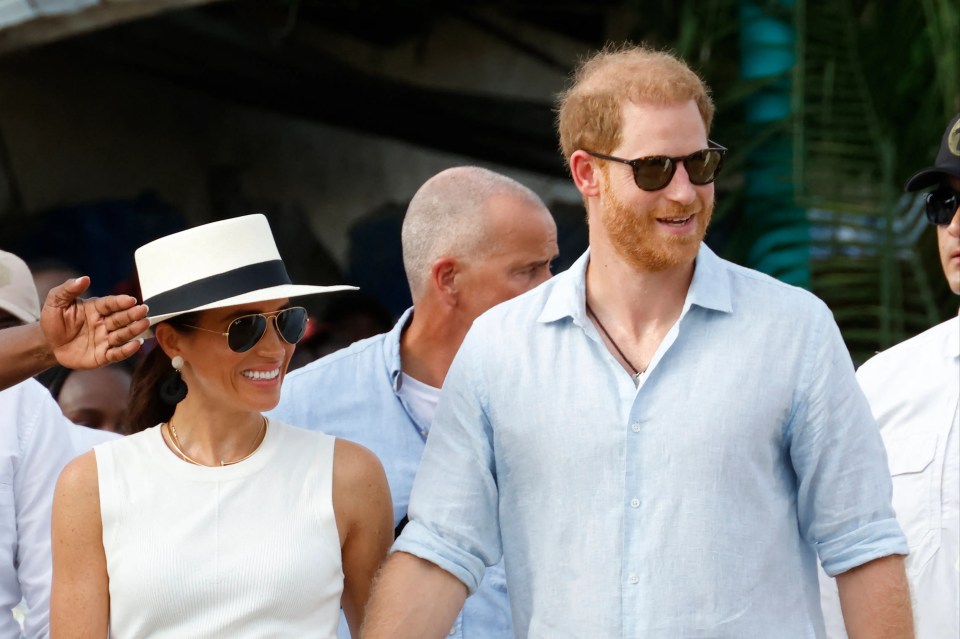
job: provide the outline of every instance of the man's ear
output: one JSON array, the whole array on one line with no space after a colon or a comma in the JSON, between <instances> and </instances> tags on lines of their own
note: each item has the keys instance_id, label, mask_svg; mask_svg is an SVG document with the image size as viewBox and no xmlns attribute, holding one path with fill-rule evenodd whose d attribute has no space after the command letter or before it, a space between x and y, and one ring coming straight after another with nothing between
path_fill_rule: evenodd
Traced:
<instances>
[{"instance_id":1,"label":"man's ear","mask_svg":"<svg viewBox=\"0 0 960 639\"><path fill-rule=\"evenodd\" d=\"M180 334L172 327L165 323L160 323L154 326L154 332L157 344L171 360L175 356L180 354Z\"/></svg>"},{"instance_id":2,"label":"man's ear","mask_svg":"<svg viewBox=\"0 0 960 639\"><path fill-rule=\"evenodd\" d=\"M439 298L451 306L455 306L458 298L458 285L457 278L460 268L459 262L454 257L442 257L435 261L431 269L430 285L437 294Z\"/></svg>"},{"instance_id":3,"label":"man's ear","mask_svg":"<svg viewBox=\"0 0 960 639\"><path fill-rule=\"evenodd\" d=\"M599 196L600 192L600 184L601 174L594 162L594 158L582 150L577 150L570 157L569 162L571 173L574 183L585 199Z\"/></svg>"}]
</instances>

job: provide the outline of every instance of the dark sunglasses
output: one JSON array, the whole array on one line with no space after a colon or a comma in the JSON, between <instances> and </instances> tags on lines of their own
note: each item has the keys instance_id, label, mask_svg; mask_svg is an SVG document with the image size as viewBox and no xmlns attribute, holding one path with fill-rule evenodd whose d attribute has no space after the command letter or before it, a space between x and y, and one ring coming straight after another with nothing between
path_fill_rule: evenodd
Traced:
<instances>
[{"instance_id":1,"label":"dark sunglasses","mask_svg":"<svg viewBox=\"0 0 960 639\"><path fill-rule=\"evenodd\" d=\"M679 163L683 163L691 183L695 185L705 185L714 182L719 175L727 149L709 140L710 148L696 151L686 156L673 157L667 156L651 156L629 160L608 155L586 151L590 155L597 158L629 165L632 169L635 183L643 191L656 191L664 188L671 182Z\"/></svg>"},{"instance_id":2,"label":"dark sunglasses","mask_svg":"<svg viewBox=\"0 0 960 639\"><path fill-rule=\"evenodd\" d=\"M943 186L929 193L925 197L925 211L928 219L932 224L943 226L949 225L957 211L959 194L949 187Z\"/></svg>"},{"instance_id":3,"label":"dark sunglasses","mask_svg":"<svg viewBox=\"0 0 960 639\"><path fill-rule=\"evenodd\" d=\"M288 344L295 344L302 339L306 329L308 314L306 309L302 307L293 307L273 312L245 315L232 320L226 332L222 332L191 325L183 325L192 328L226 336L228 345L231 350L238 353L246 352L255 346L263 336L267 328L269 318L274 320L279 336Z\"/></svg>"}]
</instances>

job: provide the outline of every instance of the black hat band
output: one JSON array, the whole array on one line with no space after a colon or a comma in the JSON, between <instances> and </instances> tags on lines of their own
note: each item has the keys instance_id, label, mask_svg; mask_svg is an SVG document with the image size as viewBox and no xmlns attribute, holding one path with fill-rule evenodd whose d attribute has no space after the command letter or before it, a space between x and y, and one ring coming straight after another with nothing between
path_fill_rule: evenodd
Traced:
<instances>
[{"instance_id":1,"label":"black hat band","mask_svg":"<svg viewBox=\"0 0 960 639\"><path fill-rule=\"evenodd\" d=\"M292 284L282 260L273 260L245 266L190 282L181 286L159 293L143 301L148 307L151 317L186 311L257 290Z\"/></svg>"}]
</instances>

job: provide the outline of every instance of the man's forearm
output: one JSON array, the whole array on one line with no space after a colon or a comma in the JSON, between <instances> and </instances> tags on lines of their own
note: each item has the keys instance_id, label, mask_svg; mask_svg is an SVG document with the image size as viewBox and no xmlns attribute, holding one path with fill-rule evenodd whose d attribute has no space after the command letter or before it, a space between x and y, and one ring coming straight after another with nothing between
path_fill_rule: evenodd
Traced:
<instances>
[{"instance_id":1,"label":"man's forearm","mask_svg":"<svg viewBox=\"0 0 960 639\"><path fill-rule=\"evenodd\" d=\"M425 639L446 637L464 603L467 593L466 587L453 575L427 561L403 552L396 552L385 562L374 584L361 633L361 639Z\"/></svg>"},{"instance_id":2,"label":"man's forearm","mask_svg":"<svg viewBox=\"0 0 960 639\"><path fill-rule=\"evenodd\" d=\"M0 330L0 386L0 390L8 388L56 364L56 360L38 324L13 327Z\"/></svg>"},{"instance_id":3,"label":"man's forearm","mask_svg":"<svg viewBox=\"0 0 960 639\"><path fill-rule=\"evenodd\" d=\"M836 577L845 625L849 639L914 639L914 626L910 596L902 555L893 555L874 560L841 574Z\"/></svg>"}]
</instances>

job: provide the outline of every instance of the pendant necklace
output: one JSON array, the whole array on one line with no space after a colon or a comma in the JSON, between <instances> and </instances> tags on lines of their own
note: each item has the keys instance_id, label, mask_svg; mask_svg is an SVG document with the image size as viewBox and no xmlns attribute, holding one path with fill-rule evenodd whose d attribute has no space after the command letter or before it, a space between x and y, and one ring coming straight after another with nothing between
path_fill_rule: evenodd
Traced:
<instances>
[{"instance_id":1,"label":"pendant necklace","mask_svg":"<svg viewBox=\"0 0 960 639\"><path fill-rule=\"evenodd\" d=\"M190 457L185 453L180 443L176 429L171 420L165 423L176 453L185 461L198 466L207 466ZM244 456L238 459L228 462L221 459L220 466L223 467L239 463L247 459L253 455L259 447L258 443L267 428L267 419L261 415L263 422L253 441L251 450Z\"/></svg>"},{"instance_id":2,"label":"pendant necklace","mask_svg":"<svg viewBox=\"0 0 960 639\"><path fill-rule=\"evenodd\" d=\"M622 360L628 365L632 372L631 376L636 384L638 383L641 376L647 369L638 370L633 364L625 355L610 335L600 320L590 307L585 301L586 313L593 319L597 326L613 347Z\"/></svg>"}]
</instances>

